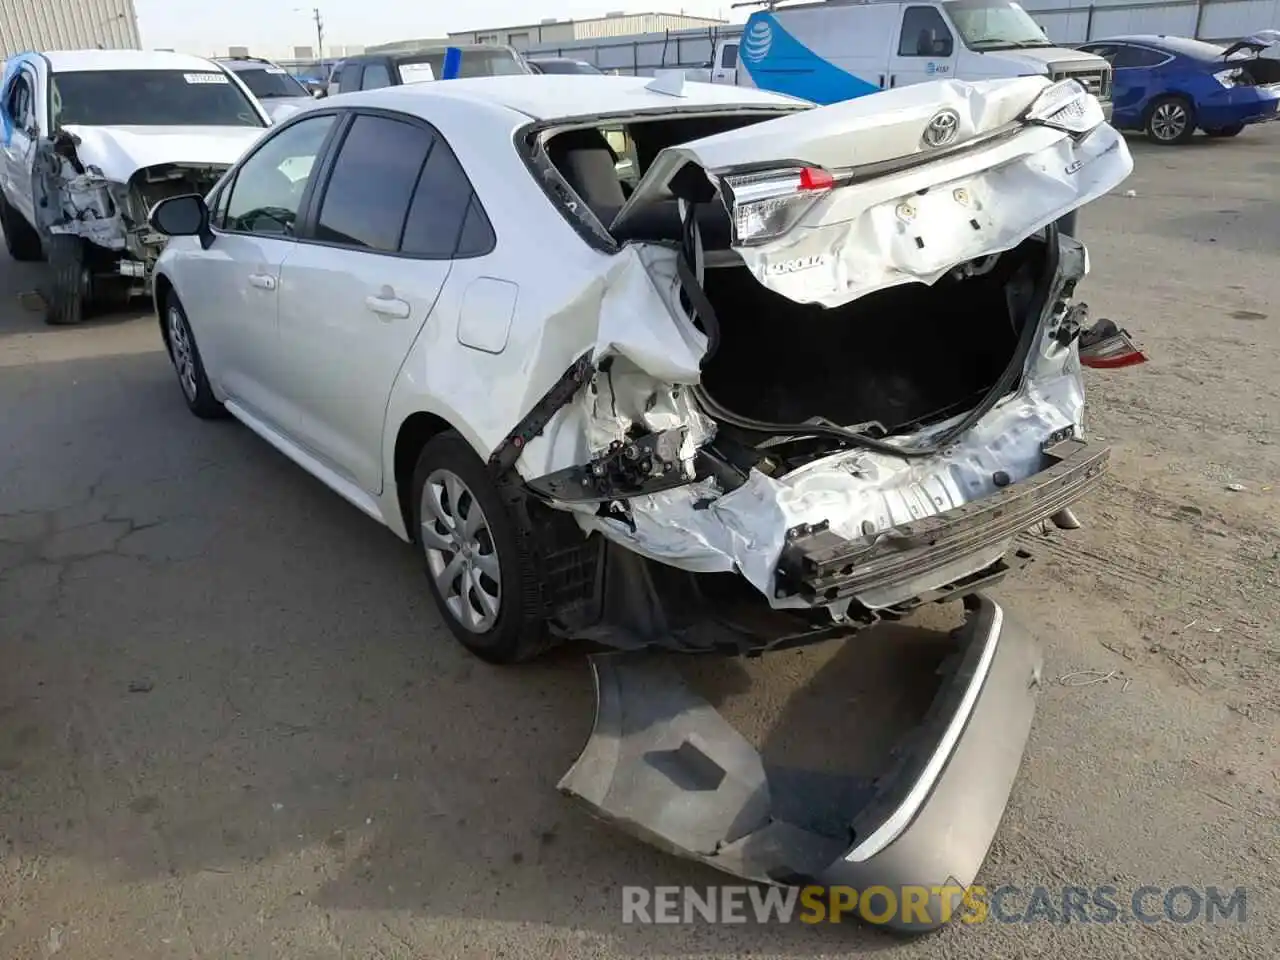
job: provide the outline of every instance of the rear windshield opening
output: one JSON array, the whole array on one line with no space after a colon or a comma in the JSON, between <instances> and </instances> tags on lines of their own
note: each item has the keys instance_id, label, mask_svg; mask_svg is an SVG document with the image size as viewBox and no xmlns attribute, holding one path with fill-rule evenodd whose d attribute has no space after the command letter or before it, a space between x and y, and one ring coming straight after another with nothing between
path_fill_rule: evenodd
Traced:
<instances>
[{"instance_id":1,"label":"rear windshield opening","mask_svg":"<svg viewBox=\"0 0 1280 960\"><path fill-rule=\"evenodd\" d=\"M607 229L662 149L776 118L779 114L737 113L713 116L633 118L565 131L553 136L544 143L547 157L568 185ZM682 235L677 205L674 200L628 224L627 237L618 239L675 240ZM722 208L717 203L705 212L711 220L724 222L707 223L700 217L704 238L723 236L727 247L728 223Z\"/></svg>"}]
</instances>

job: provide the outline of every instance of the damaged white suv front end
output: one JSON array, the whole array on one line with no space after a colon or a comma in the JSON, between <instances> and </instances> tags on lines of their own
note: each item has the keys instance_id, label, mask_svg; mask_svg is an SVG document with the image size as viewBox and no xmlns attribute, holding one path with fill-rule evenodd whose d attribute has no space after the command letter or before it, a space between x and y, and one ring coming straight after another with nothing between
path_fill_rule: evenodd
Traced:
<instances>
[{"instance_id":1,"label":"damaged white suv front end","mask_svg":"<svg viewBox=\"0 0 1280 960\"><path fill-rule=\"evenodd\" d=\"M266 114L238 80L213 62L181 54L135 51L70 51L24 54L7 61L0 102L4 131L4 193L0 213L10 251L18 260L48 259L50 271L42 291L51 323L76 323L93 304L149 292L151 272L166 239L148 226L147 217L155 203L170 196L208 192L270 122Z\"/></svg>"}]
</instances>

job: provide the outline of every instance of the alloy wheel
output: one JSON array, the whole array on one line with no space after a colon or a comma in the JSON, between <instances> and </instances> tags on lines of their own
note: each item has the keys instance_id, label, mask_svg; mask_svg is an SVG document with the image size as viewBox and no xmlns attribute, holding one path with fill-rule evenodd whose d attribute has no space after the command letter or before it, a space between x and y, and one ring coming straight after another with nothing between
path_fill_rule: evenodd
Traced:
<instances>
[{"instance_id":1,"label":"alloy wheel","mask_svg":"<svg viewBox=\"0 0 1280 960\"><path fill-rule=\"evenodd\" d=\"M421 507L421 539L431 576L446 607L459 624L472 633L482 634L491 630L497 621L501 607L502 591L501 570L489 522L478 500L462 478L445 467L430 472L423 487Z\"/></svg>"},{"instance_id":2,"label":"alloy wheel","mask_svg":"<svg viewBox=\"0 0 1280 960\"><path fill-rule=\"evenodd\" d=\"M1186 109L1182 104L1175 102L1167 102L1156 107L1151 119L1151 130L1158 139L1164 141L1171 141L1176 139L1184 133L1188 124L1188 117Z\"/></svg>"},{"instance_id":3,"label":"alloy wheel","mask_svg":"<svg viewBox=\"0 0 1280 960\"><path fill-rule=\"evenodd\" d=\"M177 307L170 307L168 314L168 327L171 358L184 392L188 399L194 401L197 393L194 352L185 319Z\"/></svg>"}]
</instances>

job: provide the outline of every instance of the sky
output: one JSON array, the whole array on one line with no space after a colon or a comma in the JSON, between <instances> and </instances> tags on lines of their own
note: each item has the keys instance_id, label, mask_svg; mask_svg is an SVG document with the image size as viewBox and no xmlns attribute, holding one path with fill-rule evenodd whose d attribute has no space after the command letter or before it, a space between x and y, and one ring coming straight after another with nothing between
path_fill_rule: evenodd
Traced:
<instances>
[{"instance_id":1,"label":"sky","mask_svg":"<svg viewBox=\"0 0 1280 960\"><path fill-rule=\"evenodd\" d=\"M223 51L230 44L274 48L315 43L315 28L310 16L312 8L318 6L325 24L325 44L370 44L402 39L443 36L450 32L537 22L544 18L581 19L615 11L681 13L742 21L750 10L730 9L731 0L510 0L468 0L462 3L419 0L217 0L133 0L144 47L167 47L199 52L206 48Z\"/></svg>"}]
</instances>

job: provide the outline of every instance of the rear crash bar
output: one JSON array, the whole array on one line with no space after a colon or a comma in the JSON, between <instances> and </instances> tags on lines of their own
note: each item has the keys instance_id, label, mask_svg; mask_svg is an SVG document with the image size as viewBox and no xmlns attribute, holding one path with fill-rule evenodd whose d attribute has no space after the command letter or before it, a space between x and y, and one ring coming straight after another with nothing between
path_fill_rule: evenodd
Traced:
<instances>
[{"instance_id":1,"label":"rear crash bar","mask_svg":"<svg viewBox=\"0 0 1280 960\"><path fill-rule=\"evenodd\" d=\"M888 887L902 904L913 898L923 909L898 912L887 921L892 928L919 933L942 925L959 907L962 890L973 882L995 835L1019 767L1032 721L1041 668L1035 642L993 601L977 593L966 600L966 623L952 635L957 649L947 662L951 669L921 723L898 747L896 764L880 778L771 765L708 702L688 688L667 657L636 653L599 654L590 658L598 696L594 730L580 757L558 785L561 791L586 803L597 816L660 848L745 879L777 885Z\"/></svg>"},{"instance_id":2,"label":"rear crash bar","mask_svg":"<svg viewBox=\"0 0 1280 960\"><path fill-rule=\"evenodd\" d=\"M881 532L872 543L847 539L831 531L826 523L790 529L777 566L778 589L784 595L797 594L818 602L827 603L924 575L1009 538L1050 518L1088 493L1101 481L1110 459L1110 448L1094 449L1081 440L1067 439L1046 447L1044 456L1052 465L1021 482L1007 485L988 496L940 514Z\"/></svg>"}]
</instances>

